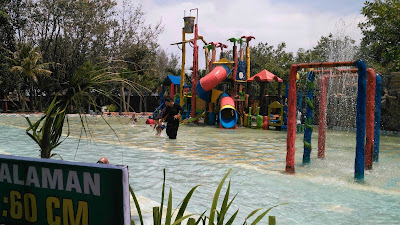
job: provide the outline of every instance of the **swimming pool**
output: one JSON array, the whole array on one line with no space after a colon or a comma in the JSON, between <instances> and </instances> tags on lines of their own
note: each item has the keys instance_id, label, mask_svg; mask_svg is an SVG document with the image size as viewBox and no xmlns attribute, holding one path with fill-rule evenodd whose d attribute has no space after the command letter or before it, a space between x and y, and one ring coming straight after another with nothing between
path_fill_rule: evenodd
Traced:
<instances>
[{"instance_id":1,"label":"swimming pool","mask_svg":"<svg viewBox=\"0 0 400 225\"><path fill-rule=\"evenodd\" d=\"M364 184L354 183L355 134L342 131L328 131L326 143L326 159L320 160L316 157L317 129L312 140L314 149L312 153L310 165L302 166L302 134L297 134L295 161L296 171L294 175L284 174L286 151L286 133L272 130L267 131L245 128L234 130L225 130L207 126L185 125L180 126L177 141L154 135L152 128L144 123L144 119L139 119L139 125L132 127L128 117L105 117L116 133L99 117L88 117L91 135L87 140L85 134L79 143L80 123L78 118L70 117L71 136L54 151L62 156L65 160L91 162L95 162L102 156L108 157L111 163L129 165L130 183L137 194L159 202L162 188L162 170L166 167L167 179L167 188L172 187L174 206L178 204L193 186L200 184L189 204L188 211L200 213L211 207L212 197L219 182L227 171L232 168L231 178L231 193L238 193L230 213L240 208L237 222L242 224L245 217L253 210L259 208L267 208L282 203L290 203L273 209L268 214L275 215L278 224L400 224L400 137L392 136L382 136L379 163L374 165L372 171L366 171ZM7 153L22 156L39 157L39 148L25 133L27 123L24 117L0 116L0 153Z\"/></svg>"}]
</instances>

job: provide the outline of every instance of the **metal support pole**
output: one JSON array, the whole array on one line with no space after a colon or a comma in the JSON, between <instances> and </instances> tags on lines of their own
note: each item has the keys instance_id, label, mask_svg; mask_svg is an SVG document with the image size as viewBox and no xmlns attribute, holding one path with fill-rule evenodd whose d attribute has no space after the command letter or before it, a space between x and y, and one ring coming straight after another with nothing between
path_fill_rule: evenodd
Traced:
<instances>
[{"instance_id":1,"label":"metal support pole","mask_svg":"<svg viewBox=\"0 0 400 225\"><path fill-rule=\"evenodd\" d=\"M180 105L183 106L184 104L184 89L185 71L185 55L186 51L185 44L185 31L183 27L182 29L182 60L181 71L180 88Z\"/></svg>"}]
</instances>

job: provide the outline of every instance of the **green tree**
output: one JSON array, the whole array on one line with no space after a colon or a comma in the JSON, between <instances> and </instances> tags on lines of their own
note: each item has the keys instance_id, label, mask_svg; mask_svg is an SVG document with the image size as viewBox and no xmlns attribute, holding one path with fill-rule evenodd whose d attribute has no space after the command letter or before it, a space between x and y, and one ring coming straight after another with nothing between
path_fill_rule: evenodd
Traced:
<instances>
[{"instance_id":1,"label":"green tree","mask_svg":"<svg viewBox=\"0 0 400 225\"><path fill-rule=\"evenodd\" d=\"M267 43L258 43L258 45L250 48L251 54L251 77L265 69L278 76L287 82L291 66L294 62L294 58L293 53L285 51L286 45L285 43L281 43L275 48ZM278 94L278 84L275 82L265 85L265 90L267 94L274 95ZM260 89L259 85L255 82L253 82L250 94L258 96Z\"/></svg>"},{"instance_id":2,"label":"green tree","mask_svg":"<svg viewBox=\"0 0 400 225\"><path fill-rule=\"evenodd\" d=\"M363 55L375 69L382 73L386 73L396 71L400 71L400 1L396 0L377 0L373 1L367 1L362 9L362 14L366 17L366 21L358 24L361 29L364 36L361 43L362 51Z\"/></svg>"},{"instance_id":3,"label":"green tree","mask_svg":"<svg viewBox=\"0 0 400 225\"><path fill-rule=\"evenodd\" d=\"M70 78L86 61L99 62L103 61L108 58L109 52L110 33L112 29L117 23L115 19L116 9L115 11L116 2L107 0L91 1L57 0L48 1L42 0L32 2L33 10L25 16L30 17L28 29L30 31L29 35L34 42L38 44L43 52L43 57L46 62L55 62L51 68L54 75L46 79L46 89L48 94L54 93L63 88Z\"/></svg>"},{"instance_id":4,"label":"green tree","mask_svg":"<svg viewBox=\"0 0 400 225\"><path fill-rule=\"evenodd\" d=\"M10 53L15 51L15 31L12 24L12 20L6 11L7 2L0 0L0 59L0 98L4 98L6 94L13 89L13 85L15 80L10 71L9 72L9 67L7 58L11 56Z\"/></svg>"},{"instance_id":5,"label":"green tree","mask_svg":"<svg viewBox=\"0 0 400 225\"><path fill-rule=\"evenodd\" d=\"M118 59L122 60L126 63L125 67L129 70L123 72L125 78L133 82L138 85L139 89L132 89L121 84L119 88L119 93L122 97L121 110L129 111L130 105L130 97L133 91L141 96L151 90L153 90L155 85L152 81L157 81L159 84L159 78L164 69L163 64L158 64L158 60L159 56L162 57L157 50L158 46L157 40L159 35L163 30L160 22L153 26L146 24L146 19L143 11L141 5L133 5L130 1L124 0L121 5L121 8L115 17L118 24L114 28L113 26L110 43L110 56L114 59ZM143 99L141 99L140 105Z\"/></svg>"},{"instance_id":6,"label":"green tree","mask_svg":"<svg viewBox=\"0 0 400 225\"><path fill-rule=\"evenodd\" d=\"M34 84L38 82L38 76L49 76L51 73L51 71L47 70L48 63L41 63L42 58L41 53L39 47L31 47L29 44L19 43L17 47L17 51L13 53L12 64L15 65L11 67L10 71L15 74L21 76L20 79L17 90L19 94L19 98L21 102L21 107L22 111L25 111L26 101L26 94L28 88L32 103L33 99L32 97L34 92ZM24 87L24 83L26 87Z\"/></svg>"},{"instance_id":7,"label":"green tree","mask_svg":"<svg viewBox=\"0 0 400 225\"><path fill-rule=\"evenodd\" d=\"M62 89L66 89L71 76L77 72L84 62L108 62L118 73L125 74L124 78L141 82L145 79L144 75L154 82L148 88L153 89L161 76L165 75L167 69L175 69L177 61L176 57L167 55L159 49L158 36L163 30L161 21L154 25L146 24L146 18L141 6L125 0L117 8L117 1L113 0L84 1L64 0L39 0L35 1L21 0L0 0L1 21L8 15L9 27L12 28L8 33L12 39L13 34L16 42L33 43L40 48L44 62L53 62L49 66L53 76L45 77L37 77L38 83L34 85L33 93L40 93L39 103L43 97L44 105L49 105L55 93ZM11 76L8 67L0 67L0 74L2 82L1 86L7 88L6 92L18 88L13 84L27 85L25 81L17 81L15 76ZM114 83L113 91L117 90L121 96L130 95L134 90ZM129 97L122 107L129 110ZM4 54L2 50L0 60L4 59ZM16 49L10 49L13 53ZM125 67L129 70L124 72ZM145 81L142 86L147 85ZM2 39L6 37L2 35Z\"/></svg>"},{"instance_id":8,"label":"green tree","mask_svg":"<svg viewBox=\"0 0 400 225\"><path fill-rule=\"evenodd\" d=\"M70 107L72 106L78 109L82 109L88 103L93 105L96 110L97 107L94 96L99 95L103 95L109 97L113 97L112 90L113 84L118 84L122 82L129 86L135 87L135 85L120 76L120 73L116 73L114 68L102 65L95 66L87 62L69 79L67 88L55 94L50 105L46 110L44 116L34 123L31 122L28 117L26 118L29 124L29 128L25 131L40 147L40 154L41 158L50 158L55 155L51 151L61 144L65 139L60 140L63 133L63 127L68 121L66 116ZM82 127L85 132L87 131L87 124L84 123L85 119L81 119ZM68 129L67 138L69 134L69 130Z\"/></svg>"}]
</instances>

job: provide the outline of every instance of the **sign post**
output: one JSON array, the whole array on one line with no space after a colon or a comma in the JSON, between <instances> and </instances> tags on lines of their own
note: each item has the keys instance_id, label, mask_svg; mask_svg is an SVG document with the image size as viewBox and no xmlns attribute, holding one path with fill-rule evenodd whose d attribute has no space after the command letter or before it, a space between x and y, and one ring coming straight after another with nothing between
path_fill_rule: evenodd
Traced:
<instances>
[{"instance_id":1,"label":"sign post","mask_svg":"<svg viewBox=\"0 0 400 225\"><path fill-rule=\"evenodd\" d=\"M37 159L5 155L0 155L0 224L38 224L61 225L115 224L126 225L130 224L129 182L127 166L120 166L105 164L97 164L74 162L46 159Z\"/></svg>"}]
</instances>

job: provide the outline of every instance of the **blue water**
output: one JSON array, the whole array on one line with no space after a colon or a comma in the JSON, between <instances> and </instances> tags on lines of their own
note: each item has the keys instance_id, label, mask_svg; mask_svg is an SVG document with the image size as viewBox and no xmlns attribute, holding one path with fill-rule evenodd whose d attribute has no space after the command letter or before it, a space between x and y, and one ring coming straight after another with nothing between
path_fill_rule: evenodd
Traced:
<instances>
[{"instance_id":1,"label":"blue water","mask_svg":"<svg viewBox=\"0 0 400 225\"><path fill-rule=\"evenodd\" d=\"M229 169L233 169L230 175L232 196L238 193L230 212L234 212L239 208L239 214L235 224L242 224L246 216L253 210L259 208L267 209L277 204L288 203L272 209L269 214L276 216L277 224L400 224L400 137L381 136L381 151L379 163L374 165L372 171L365 172L365 183L361 184L353 181L354 174L355 134L342 131L327 131L326 159L322 160L317 159L316 150L312 150L311 165L301 166L303 135L297 135L296 148L296 173L292 175L284 174L286 151L286 133L272 130L267 131L244 128L233 130L222 130L214 127L190 125L180 126L177 140L169 140L164 133L161 137L155 135L151 127L143 123L145 119L139 119L139 125L131 126L128 118L104 118L112 125L112 130L101 118L89 117L88 122L90 130L90 135L83 134L80 139L80 123L78 118L70 118L71 136L53 152L60 154L64 160L95 162L102 156L106 156L113 164L124 164L129 166L130 183L138 195L160 202L163 172L165 167L167 176L167 188L171 187L173 194L173 204L175 208L193 186L199 185L189 204L188 211L198 213L210 208L214 192L219 182ZM39 148L25 133L27 124L24 118L0 116L0 153L7 153L22 156L39 157ZM313 146L317 146L317 138L314 134L312 141ZM267 218L260 224L267 224Z\"/></svg>"}]
</instances>

